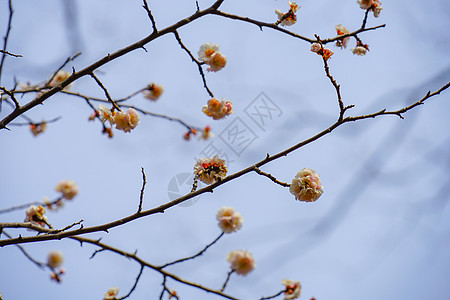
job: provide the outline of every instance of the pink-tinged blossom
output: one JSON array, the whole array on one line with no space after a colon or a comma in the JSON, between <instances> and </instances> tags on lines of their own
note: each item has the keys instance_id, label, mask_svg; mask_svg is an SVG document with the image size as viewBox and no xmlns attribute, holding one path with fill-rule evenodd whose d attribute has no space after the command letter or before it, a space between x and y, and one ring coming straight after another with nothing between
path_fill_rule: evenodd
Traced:
<instances>
[{"instance_id":1,"label":"pink-tinged blossom","mask_svg":"<svg viewBox=\"0 0 450 300\"><path fill-rule=\"evenodd\" d=\"M280 24L283 26L290 26L296 23L297 19L296 13L299 8L295 1L291 3L289 0L289 4L290 8L288 12L284 14L279 10L275 8L275 12L278 16L278 20L275 25Z\"/></svg>"},{"instance_id":2,"label":"pink-tinged blossom","mask_svg":"<svg viewBox=\"0 0 450 300\"><path fill-rule=\"evenodd\" d=\"M30 222L35 225L37 225L44 228L48 224L48 220L46 216L43 215L46 213L46 209L42 206L40 204L37 208L35 205L31 205L27 210L26 213L26 217L24 221L25 222Z\"/></svg>"},{"instance_id":3,"label":"pink-tinged blossom","mask_svg":"<svg viewBox=\"0 0 450 300\"><path fill-rule=\"evenodd\" d=\"M63 260L63 255L61 251L51 251L48 255L47 264L50 268L54 269L59 267L62 265L64 258Z\"/></svg>"},{"instance_id":4,"label":"pink-tinged blossom","mask_svg":"<svg viewBox=\"0 0 450 300\"><path fill-rule=\"evenodd\" d=\"M223 206L217 213L216 218L219 222L219 226L225 234L226 233L230 233L238 231L242 226L243 222L243 218L241 214L240 213L235 211L234 209L235 208Z\"/></svg>"},{"instance_id":5,"label":"pink-tinged blossom","mask_svg":"<svg viewBox=\"0 0 450 300\"><path fill-rule=\"evenodd\" d=\"M347 28L340 24L339 24L335 26L338 35L342 35L349 34L350 32ZM350 37L346 37L346 38L341 39L336 42L336 46L343 48L346 48L350 39Z\"/></svg>"},{"instance_id":6,"label":"pink-tinged blossom","mask_svg":"<svg viewBox=\"0 0 450 300\"><path fill-rule=\"evenodd\" d=\"M198 159L194 167L194 173L196 178L203 182L207 184L212 184L225 177L227 173L227 168L225 164L225 160L221 159L216 155L211 158L204 158Z\"/></svg>"},{"instance_id":7,"label":"pink-tinged blossom","mask_svg":"<svg viewBox=\"0 0 450 300\"><path fill-rule=\"evenodd\" d=\"M135 109L131 108L128 108L126 112L120 111L115 114L114 119L115 124L117 129L119 130L123 130L125 132L129 132L137 126L140 122L140 118L138 113Z\"/></svg>"},{"instance_id":8,"label":"pink-tinged blossom","mask_svg":"<svg viewBox=\"0 0 450 300\"><path fill-rule=\"evenodd\" d=\"M162 94L164 90L164 88L163 86L159 84L152 83L147 86L147 87L143 92L144 97L147 99L155 101L159 99L159 98Z\"/></svg>"},{"instance_id":9,"label":"pink-tinged blossom","mask_svg":"<svg viewBox=\"0 0 450 300\"><path fill-rule=\"evenodd\" d=\"M47 126L47 123L45 121L38 124L30 124L30 129L33 135L36 136L42 133L46 130Z\"/></svg>"},{"instance_id":10,"label":"pink-tinged blossom","mask_svg":"<svg viewBox=\"0 0 450 300\"><path fill-rule=\"evenodd\" d=\"M223 100L221 101L215 98L211 98L213 99L208 100L207 105L203 106L202 110L207 116L211 117L215 120L218 120L223 118L233 113L232 104L232 102Z\"/></svg>"},{"instance_id":11,"label":"pink-tinged blossom","mask_svg":"<svg viewBox=\"0 0 450 300\"><path fill-rule=\"evenodd\" d=\"M112 300L116 299L117 294L118 296L119 288L117 287L111 287L104 293L104 297L103 300Z\"/></svg>"},{"instance_id":12,"label":"pink-tinged blossom","mask_svg":"<svg viewBox=\"0 0 450 300\"><path fill-rule=\"evenodd\" d=\"M285 291L283 292L284 296L284 300L290 300L299 298L301 294L301 286L300 281L295 281L286 279L281 281L282 284L285 285Z\"/></svg>"},{"instance_id":13,"label":"pink-tinged blossom","mask_svg":"<svg viewBox=\"0 0 450 300\"><path fill-rule=\"evenodd\" d=\"M383 9L379 0L357 0L357 4L359 5L361 9L368 10L366 9L371 9L373 13L375 18L379 17L380 14L382 9Z\"/></svg>"},{"instance_id":14,"label":"pink-tinged blossom","mask_svg":"<svg viewBox=\"0 0 450 300\"><path fill-rule=\"evenodd\" d=\"M323 187L321 184L320 177L313 169L304 168L298 172L292 182L290 186L290 192L294 195L296 200L308 202L313 202L317 200L321 196L323 192Z\"/></svg>"},{"instance_id":15,"label":"pink-tinged blossom","mask_svg":"<svg viewBox=\"0 0 450 300\"><path fill-rule=\"evenodd\" d=\"M78 193L78 187L75 182L76 181L70 180L66 180L59 182L55 189L57 192L61 192L63 197L64 198L70 200L74 198Z\"/></svg>"},{"instance_id":16,"label":"pink-tinged blossom","mask_svg":"<svg viewBox=\"0 0 450 300\"><path fill-rule=\"evenodd\" d=\"M234 250L230 252L229 252L227 256L227 260L231 265L231 269L237 273L241 275L245 275L252 271L256 266L255 260L254 259L251 253L247 250Z\"/></svg>"},{"instance_id":17,"label":"pink-tinged blossom","mask_svg":"<svg viewBox=\"0 0 450 300\"><path fill-rule=\"evenodd\" d=\"M71 73L61 70L59 70L55 75L51 81L50 81L49 85L53 87L58 85L64 81L71 76ZM64 88L68 90L69 89L73 86L73 83L72 83L67 86Z\"/></svg>"},{"instance_id":18,"label":"pink-tinged blossom","mask_svg":"<svg viewBox=\"0 0 450 300\"><path fill-rule=\"evenodd\" d=\"M211 44L209 41L201 46L198 52L198 59L203 62L207 63L212 57L215 53L219 52L219 45L215 44Z\"/></svg>"},{"instance_id":19,"label":"pink-tinged blossom","mask_svg":"<svg viewBox=\"0 0 450 300\"><path fill-rule=\"evenodd\" d=\"M317 53L320 51L321 51L322 47L319 43L313 43L311 46L310 52L311 51Z\"/></svg>"}]
</instances>

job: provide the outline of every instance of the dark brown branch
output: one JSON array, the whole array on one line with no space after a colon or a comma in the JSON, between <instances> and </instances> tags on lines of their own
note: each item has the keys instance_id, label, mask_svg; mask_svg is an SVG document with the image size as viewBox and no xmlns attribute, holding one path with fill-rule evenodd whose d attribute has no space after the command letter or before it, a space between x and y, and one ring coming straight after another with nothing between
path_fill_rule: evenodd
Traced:
<instances>
[{"instance_id":1,"label":"dark brown branch","mask_svg":"<svg viewBox=\"0 0 450 300\"><path fill-rule=\"evenodd\" d=\"M260 298L259 300L266 300L275 298L283 294L284 292L285 291L281 291L276 294L271 296L265 297Z\"/></svg>"},{"instance_id":2,"label":"dark brown branch","mask_svg":"<svg viewBox=\"0 0 450 300\"><path fill-rule=\"evenodd\" d=\"M290 187L290 184L283 182L282 182L278 180L272 175L268 173L266 173L262 171L257 167L256 168L255 166L254 171L260 175L268 177L269 179L278 184L284 187Z\"/></svg>"},{"instance_id":3,"label":"dark brown branch","mask_svg":"<svg viewBox=\"0 0 450 300\"><path fill-rule=\"evenodd\" d=\"M104 92L106 97L108 100L113 106L116 110L120 111L120 109L116 103L112 98L109 93L107 89L99 79L94 73L91 73L90 75L96 82L99 86Z\"/></svg>"},{"instance_id":4,"label":"dark brown branch","mask_svg":"<svg viewBox=\"0 0 450 300\"><path fill-rule=\"evenodd\" d=\"M192 256L184 258L168 263L161 266L159 267L162 269L168 266L183 262L189 260L190 260L202 255L205 251L217 242L225 233L223 231L215 240L206 246L206 247L196 254Z\"/></svg>"},{"instance_id":5,"label":"dark brown branch","mask_svg":"<svg viewBox=\"0 0 450 300\"><path fill-rule=\"evenodd\" d=\"M20 115L25 112L44 102L44 101L62 90L71 83L82 77L89 75L95 70L104 65L137 49L143 48L148 43L167 34L172 33L176 30L196 20L217 10L224 0L217 0L215 3L205 10L198 11L186 18L181 20L174 24L160 31L152 33L139 41L108 55L79 71L74 73L59 85L53 87L46 92L39 95L33 100L24 105L20 109L16 109L0 121L0 129L4 128L12 121Z\"/></svg>"},{"instance_id":6,"label":"dark brown branch","mask_svg":"<svg viewBox=\"0 0 450 300\"><path fill-rule=\"evenodd\" d=\"M23 57L22 55L16 54L3 50L0 49L0 53L2 53L10 56L17 57Z\"/></svg>"},{"instance_id":7,"label":"dark brown branch","mask_svg":"<svg viewBox=\"0 0 450 300\"><path fill-rule=\"evenodd\" d=\"M125 299L129 297L130 297L131 293L132 294L136 287L143 272L145 266L143 265L142 264L138 275L136 279L135 278L135 282L128 294L120 298L117 299L121 300Z\"/></svg>"},{"instance_id":8,"label":"dark brown branch","mask_svg":"<svg viewBox=\"0 0 450 300\"><path fill-rule=\"evenodd\" d=\"M229 281L231 276L234 272L233 268L232 270L229 271L227 275L227 277L221 289L219 290L222 292L223 292L227 285Z\"/></svg>"},{"instance_id":9,"label":"dark brown branch","mask_svg":"<svg viewBox=\"0 0 450 300\"><path fill-rule=\"evenodd\" d=\"M366 25L369 11L373 8L371 7L369 8L365 11L365 13L361 27L361 29L364 29Z\"/></svg>"},{"instance_id":10,"label":"dark brown branch","mask_svg":"<svg viewBox=\"0 0 450 300\"><path fill-rule=\"evenodd\" d=\"M20 205L15 206L8 208L0 210L0 214L7 213L12 212L10 211L20 210L26 208L27 208L32 205L40 205L44 207L48 207L52 205L54 205L59 201L63 199L62 197L58 197L57 199L52 201L48 203L42 202L32 202ZM26 125L28 125L27 123Z\"/></svg>"},{"instance_id":11,"label":"dark brown branch","mask_svg":"<svg viewBox=\"0 0 450 300\"><path fill-rule=\"evenodd\" d=\"M215 183L161 205L155 208L133 214L118 220L113 221L105 224L68 231L50 235L46 235L27 237L16 238L0 241L0 247L8 245L60 239L77 235L107 230L146 216L159 213L163 213L166 209L173 207L187 200L204 193L211 192L217 187L253 171L255 167L260 167L270 162L285 156L294 151L330 133L338 127L346 123L359 120L377 117L383 115L388 115L392 114L399 115L415 107L424 103L424 101L440 93L449 87L450 83L447 84L434 93L428 93L425 97L409 106L399 110L389 112L385 110L376 113L363 116L347 117L342 120L338 120L326 129L309 138L290 147L272 156L268 155L262 160L253 165L246 168L240 171L230 175ZM4 225L0 222L0 227Z\"/></svg>"},{"instance_id":12,"label":"dark brown branch","mask_svg":"<svg viewBox=\"0 0 450 300\"><path fill-rule=\"evenodd\" d=\"M140 193L140 200L138 208L138 213L142 211L142 209L144 193L145 186L147 182L146 179L146 177L143 166L141 169L143 180L142 187Z\"/></svg>"},{"instance_id":13,"label":"dark brown branch","mask_svg":"<svg viewBox=\"0 0 450 300\"><path fill-rule=\"evenodd\" d=\"M201 75L204 87L208 93L211 97L215 97L214 96L212 92L207 85L207 84L204 72L202 67L202 63L195 58L189 50L183 43L177 31L174 31L174 34L178 42L181 47L190 57L193 62L197 64L200 75Z\"/></svg>"},{"instance_id":14,"label":"dark brown branch","mask_svg":"<svg viewBox=\"0 0 450 300\"><path fill-rule=\"evenodd\" d=\"M19 249L25 256L28 259L34 264L41 269L44 269L47 265L47 264L40 262L36 260L27 253L24 248L20 245L16 245ZM11 238L11 236L7 233L4 231L3 230L0 234L1 236L1 233L5 235L9 238Z\"/></svg>"},{"instance_id":15,"label":"dark brown branch","mask_svg":"<svg viewBox=\"0 0 450 300\"><path fill-rule=\"evenodd\" d=\"M80 54L81 56L81 52L77 52L74 56L70 57L68 57L64 63L57 69L54 72L50 78L45 85L45 86L49 86L51 82L55 77L59 71L63 69L69 62L75 60ZM66 84L64 87L67 86Z\"/></svg>"},{"instance_id":16,"label":"dark brown branch","mask_svg":"<svg viewBox=\"0 0 450 300\"><path fill-rule=\"evenodd\" d=\"M146 0L143 0L143 7L146 11L149 18L152 24L153 32L154 33L158 32L157 31L156 23L154 18L153 16Z\"/></svg>"},{"instance_id":17,"label":"dark brown branch","mask_svg":"<svg viewBox=\"0 0 450 300\"><path fill-rule=\"evenodd\" d=\"M12 4L12 0L9 0L8 4L9 10L9 15L7 29L6 33L4 37L3 49L2 53L2 57L0 63L0 82L1 84L1 80L4 63L6 55L9 52L6 52L9 35L12 27L12 19L14 11L13 10Z\"/></svg>"}]
</instances>

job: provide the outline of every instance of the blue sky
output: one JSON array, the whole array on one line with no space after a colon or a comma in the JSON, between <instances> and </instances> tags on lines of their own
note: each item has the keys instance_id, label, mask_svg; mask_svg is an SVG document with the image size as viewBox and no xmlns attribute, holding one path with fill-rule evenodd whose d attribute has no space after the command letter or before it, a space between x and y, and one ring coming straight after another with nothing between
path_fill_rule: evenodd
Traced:
<instances>
[{"instance_id":1,"label":"blue sky","mask_svg":"<svg viewBox=\"0 0 450 300\"><path fill-rule=\"evenodd\" d=\"M220 234L214 214L223 206L232 206L244 216L244 226L239 232L227 235L199 259L167 268L178 275L214 288L220 288L229 268L225 256L233 249L249 249L255 257L257 268L245 277L233 276L225 291L241 299L255 299L273 294L282 289L280 281L285 278L300 280L303 286L302 299L406 299L443 298L450 293L447 281L450 267L449 244L449 127L450 97L447 91L405 115L405 120L390 116L343 125L333 133L283 158L264 166L262 170L288 182L305 166L320 173L325 192L316 203L297 202L288 190L256 174L248 174L184 205L167 210L164 214L141 219L109 231L88 236L131 252L135 250L147 261L160 264L194 254ZM151 102L138 95L129 102L147 110L180 118L197 126L211 125L216 137L211 141L183 140L184 128L174 122L142 116L140 125L129 134L116 131L112 140L101 134L101 124L86 121L92 112L83 100L65 95L56 95L26 114L36 121L62 116L61 120L48 126L46 133L34 138L26 127L14 127L0 133L2 179L0 183L0 208L56 197L55 186L62 179L73 179L79 184L80 194L60 211L47 213L52 225L59 228L83 219L85 227L101 224L132 214L138 206L142 166L148 178L143 208L148 209L169 201L168 185L177 175L191 172L196 159L213 142L223 155L230 157L229 172L233 173L309 137L331 125L337 117L338 107L334 89L326 78L320 57L309 51L309 44L274 31L214 16L208 16L178 30L183 41L194 54L204 42L218 43L229 62L221 72L206 74L208 85L217 97L233 101L235 113L225 120L214 121L202 114L201 109L208 99L196 66L181 49L172 35L165 36L146 46L147 52L139 50L106 65L96 73L114 98L124 97L152 82L163 84L166 90L158 102ZM361 34L360 38L371 47L367 56L359 57L330 45L335 54L329 61L331 73L340 85L344 103L356 105L348 115L367 114L384 108L397 109L415 101L446 83L450 78L448 5L445 1L399 3L384 1L380 19L369 16L368 27L386 23L386 28ZM6 58L1 85L11 89L14 80L34 83L47 79L64 60L78 51L83 53L72 65L79 70L104 56L138 40L151 32L151 26L140 1L13 1L15 12L8 50L24 55L21 59ZM47 272L37 269L13 246L2 247L0 281L0 290L5 299L101 299L108 286L119 286L122 296L130 289L139 270L139 265L112 253L100 253L90 261L95 247L62 240L24 246L33 257L44 261L49 250L58 249L64 252L66 273L60 286L50 281ZM303 1L298 14L298 23L288 29L305 36L334 37L336 24L342 24L353 30L359 28L364 14L354 1ZM225 1L220 10L269 22L277 20L273 9L287 10L287 1ZM160 29L195 12L195 1L148 1ZM131 299L158 299L161 287L161 275L146 269ZM253 134L252 142L243 149L231 148L226 140L226 131L237 122L244 124ZM262 127L247 113L263 98L279 110ZM91 78L81 78L71 90L103 98L103 93ZM183 299L215 299L201 291L169 281ZM0 215L1 222L22 221L25 215L23 211ZM2 35L6 28L7 1L0 3ZM77 21L68 26L64 5L72 6ZM207 7L212 1L198 1L201 8ZM8 107L3 104L2 118Z\"/></svg>"}]
</instances>

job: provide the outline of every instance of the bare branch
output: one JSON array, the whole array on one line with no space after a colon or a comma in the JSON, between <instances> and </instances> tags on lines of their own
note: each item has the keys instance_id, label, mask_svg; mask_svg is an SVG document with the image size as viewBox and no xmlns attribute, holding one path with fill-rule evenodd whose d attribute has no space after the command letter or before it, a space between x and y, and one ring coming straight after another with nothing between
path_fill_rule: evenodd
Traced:
<instances>
[{"instance_id":1,"label":"bare branch","mask_svg":"<svg viewBox=\"0 0 450 300\"><path fill-rule=\"evenodd\" d=\"M145 186L147 182L146 179L146 177L143 166L141 169L143 180L142 186L140 194L140 200L138 208L138 213L142 211L142 209L144 193Z\"/></svg>"},{"instance_id":2,"label":"bare branch","mask_svg":"<svg viewBox=\"0 0 450 300\"><path fill-rule=\"evenodd\" d=\"M3 50L0 49L0 53L2 53L10 56L17 57L23 57L22 55L16 54Z\"/></svg>"},{"instance_id":3,"label":"bare branch","mask_svg":"<svg viewBox=\"0 0 450 300\"><path fill-rule=\"evenodd\" d=\"M285 291L282 291L278 292L278 293L271 296L265 297L260 298L259 300L266 300L275 298L283 294L284 292Z\"/></svg>"},{"instance_id":4,"label":"bare branch","mask_svg":"<svg viewBox=\"0 0 450 300\"><path fill-rule=\"evenodd\" d=\"M6 55L9 52L6 52L8 40L11 29L12 19L14 11L13 10L12 4L12 0L9 0L8 4L9 9L9 13L7 29L4 39L3 47L2 56L0 63L0 82L1 84L1 80L4 63Z\"/></svg>"},{"instance_id":5,"label":"bare branch","mask_svg":"<svg viewBox=\"0 0 450 300\"><path fill-rule=\"evenodd\" d=\"M184 258L168 263L161 266L159 267L162 269L168 266L183 262L189 260L190 260L202 255L206 250L217 242L225 233L223 231L215 240L206 246L206 247L196 254L192 256Z\"/></svg>"},{"instance_id":6,"label":"bare branch","mask_svg":"<svg viewBox=\"0 0 450 300\"><path fill-rule=\"evenodd\" d=\"M148 5L147 0L143 0L143 8L145 9L152 24L153 29L153 33L156 33L157 31L156 23L154 18Z\"/></svg>"},{"instance_id":7,"label":"bare branch","mask_svg":"<svg viewBox=\"0 0 450 300\"><path fill-rule=\"evenodd\" d=\"M103 91L104 91L105 95L108 100L113 106L113 107L119 111L121 110L116 103L112 98L109 93L105 86L103 84L94 73L91 73L90 75L96 82Z\"/></svg>"},{"instance_id":8,"label":"bare branch","mask_svg":"<svg viewBox=\"0 0 450 300\"><path fill-rule=\"evenodd\" d=\"M231 276L234 272L233 268L232 270L229 271L227 275L227 277L221 289L219 290L222 292L223 292L227 285L229 281Z\"/></svg>"},{"instance_id":9,"label":"bare branch","mask_svg":"<svg viewBox=\"0 0 450 300\"><path fill-rule=\"evenodd\" d=\"M120 298L117 298L120 300L128 298L133 292L135 289L143 272L145 265L141 265L141 267L137 277L135 280L135 282L128 294Z\"/></svg>"},{"instance_id":10,"label":"bare branch","mask_svg":"<svg viewBox=\"0 0 450 300\"><path fill-rule=\"evenodd\" d=\"M19 249L25 256L28 259L34 264L41 269L44 269L47 265L47 264L40 262L36 260L30 255L29 255L21 245L16 245ZM11 238L11 236L7 233L5 231L1 231L0 234L2 233L8 237L9 238Z\"/></svg>"},{"instance_id":11,"label":"bare branch","mask_svg":"<svg viewBox=\"0 0 450 300\"><path fill-rule=\"evenodd\" d=\"M262 171L257 167L254 167L254 171L260 175L265 176L272 180L274 182L284 187L290 187L290 184L283 182L282 182L278 180L272 175L268 173L266 173Z\"/></svg>"}]
</instances>

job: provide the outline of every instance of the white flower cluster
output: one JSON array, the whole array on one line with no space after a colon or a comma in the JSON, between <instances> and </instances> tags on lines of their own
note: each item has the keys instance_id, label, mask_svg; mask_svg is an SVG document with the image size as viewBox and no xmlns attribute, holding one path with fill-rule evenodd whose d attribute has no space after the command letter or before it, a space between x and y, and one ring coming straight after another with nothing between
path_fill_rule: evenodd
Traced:
<instances>
[{"instance_id":1,"label":"white flower cluster","mask_svg":"<svg viewBox=\"0 0 450 300\"><path fill-rule=\"evenodd\" d=\"M230 252L229 252L227 256L227 261L231 264L230 268L240 275L245 275L252 271L256 266L255 260L254 259L251 253L247 250L234 250Z\"/></svg>"},{"instance_id":2,"label":"white flower cluster","mask_svg":"<svg viewBox=\"0 0 450 300\"><path fill-rule=\"evenodd\" d=\"M194 167L194 173L196 177L201 181L207 184L212 184L225 177L227 173L227 168L225 164L225 160L221 159L216 155L211 158L204 158L198 159Z\"/></svg>"},{"instance_id":3,"label":"white flower cluster","mask_svg":"<svg viewBox=\"0 0 450 300\"><path fill-rule=\"evenodd\" d=\"M103 105L99 105L98 112L100 119L104 122L108 121L111 125L115 125L117 130L121 130L125 132L129 132L137 126L140 122L140 117L137 111L132 108L128 108L126 112L121 111L115 112L117 111L112 111Z\"/></svg>"},{"instance_id":4,"label":"white flower cluster","mask_svg":"<svg viewBox=\"0 0 450 300\"><path fill-rule=\"evenodd\" d=\"M209 66L207 70L208 71L216 72L222 69L226 66L227 60L226 56L219 52L219 45L207 42L201 46L198 52L198 56L199 60L205 63Z\"/></svg>"},{"instance_id":5,"label":"white flower cluster","mask_svg":"<svg viewBox=\"0 0 450 300\"><path fill-rule=\"evenodd\" d=\"M308 202L313 202L317 200L321 196L323 192L323 187L321 184L320 177L313 169L304 168L298 172L292 182L290 186L290 192L294 195L297 200Z\"/></svg>"},{"instance_id":6,"label":"white flower cluster","mask_svg":"<svg viewBox=\"0 0 450 300\"><path fill-rule=\"evenodd\" d=\"M225 234L226 233L230 233L238 231L242 226L243 222L243 218L241 214L240 213L235 211L234 209L235 208L223 206L217 213L216 218L219 222L219 226Z\"/></svg>"}]
</instances>

